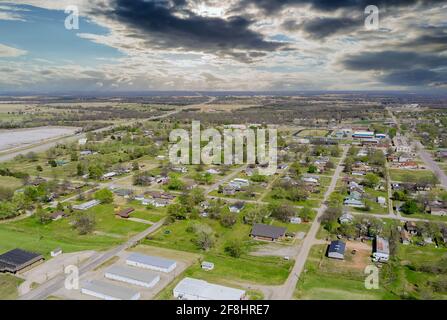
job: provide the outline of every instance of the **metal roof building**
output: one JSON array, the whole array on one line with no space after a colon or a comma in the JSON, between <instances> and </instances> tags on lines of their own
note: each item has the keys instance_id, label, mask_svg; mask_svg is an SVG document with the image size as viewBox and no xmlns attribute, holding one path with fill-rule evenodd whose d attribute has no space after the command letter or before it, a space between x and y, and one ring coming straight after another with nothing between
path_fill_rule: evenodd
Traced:
<instances>
[{"instance_id":1,"label":"metal roof building","mask_svg":"<svg viewBox=\"0 0 447 320\"><path fill-rule=\"evenodd\" d=\"M168 273L174 270L177 266L176 261L152 256L145 255L137 253L133 253L127 258L126 263L129 265L141 268L149 269L163 272Z\"/></svg>"},{"instance_id":2,"label":"metal roof building","mask_svg":"<svg viewBox=\"0 0 447 320\"><path fill-rule=\"evenodd\" d=\"M14 249L1 255L0 256L0 272L5 272L16 273L25 269L29 267L34 264L44 260L44 257L40 254L26 251L19 249Z\"/></svg>"},{"instance_id":3,"label":"metal roof building","mask_svg":"<svg viewBox=\"0 0 447 320\"><path fill-rule=\"evenodd\" d=\"M379 236L377 236L374 243L374 249L373 256L375 261L384 262L388 261L389 259L390 252L389 248L389 244L388 240L383 238Z\"/></svg>"},{"instance_id":4,"label":"metal roof building","mask_svg":"<svg viewBox=\"0 0 447 320\"><path fill-rule=\"evenodd\" d=\"M264 239L273 241L284 236L287 229L283 227L279 227L268 225L257 223L255 223L252 228L251 234L250 235L256 238Z\"/></svg>"},{"instance_id":5,"label":"metal roof building","mask_svg":"<svg viewBox=\"0 0 447 320\"><path fill-rule=\"evenodd\" d=\"M155 286L160 280L160 276L152 272L130 267L124 266L113 266L106 270L105 275L104 273L105 278L118 281L125 282L131 284L148 288Z\"/></svg>"},{"instance_id":6,"label":"metal roof building","mask_svg":"<svg viewBox=\"0 0 447 320\"><path fill-rule=\"evenodd\" d=\"M345 247L346 247L345 243L343 241L337 240L336 241L332 241L329 247L328 252L328 257L341 260L344 260Z\"/></svg>"},{"instance_id":7,"label":"metal roof building","mask_svg":"<svg viewBox=\"0 0 447 320\"><path fill-rule=\"evenodd\" d=\"M112 284L102 281L92 280L94 281L84 283L82 286L81 291L84 294L96 297L101 299L108 300L140 300L140 293L134 290Z\"/></svg>"},{"instance_id":8,"label":"metal roof building","mask_svg":"<svg viewBox=\"0 0 447 320\"><path fill-rule=\"evenodd\" d=\"M183 300L239 300L243 299L245 295L245 291L243 290L212 284L202 280L190 278L187 277L181 280L174 289L173 292L174 297Z\"/></svg>"},{"instance_id":9,"label":"metal roof building","mask_svg":"<svg viewBox=\"0 0 447 320\"><path fill-rule=\"evenodd\" d=\"M100 201L96 200L92 200L78 205L73 205L73 209L78 210L87 210L95 206L100 204Z\"/></svg>"}]
</instances>

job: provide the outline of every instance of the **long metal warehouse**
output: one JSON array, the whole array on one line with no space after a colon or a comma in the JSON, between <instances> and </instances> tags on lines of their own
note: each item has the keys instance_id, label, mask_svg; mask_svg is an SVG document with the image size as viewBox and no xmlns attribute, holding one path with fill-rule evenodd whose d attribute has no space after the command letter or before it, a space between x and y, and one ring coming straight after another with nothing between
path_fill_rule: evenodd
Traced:
<instances>
[{"instance_id":1,"label":"long metal warehouse","mask_svg":"<svg viewBox=\"0 0 447 320\"><path fill-rule=\"evenodd\" d=\"M140 300L140 293L137 291L105 282L104 281L92 280L92 281L84 283L80 291L84 294L96 297L101 299L108 300Z\"/></svg>"},{"instance_id":2,"label":"long metal warehouse","mask_svg":"<svg viewBox=\"0 0 447 320\"><path fill-rule=\"evenodd\" d=\"M127 258L126 263L129 265L141 268L149 269L163 272L168 273L174 270L177 266L176 261L161 258L153 256L144 255L137 253L133 253Z\"/></svg>"},{"instance_id":3,"label":"long metal warehouse","mask_svg":"<svg viewBox=\"0 0 447 320\"><path fill-rule=\"evenodd\" d=\"M156 285L160 279L160 276L152 272L135 268L124 266L113 266L107 269L104 275L106 278L131 284L148 288L150 288Z\"/></svg>"},{"instance_id":4,"label":"long metal warehouse","mask_svg":"<svg viewBox=\"0 0 447 320\"><path fill-rule=\"evenodd\" d=\"M174 297L183 300L240 300L244 299L245 295L245 291L243 290L227 287L206 282L207 281L191 278L186 277L180 281L174 289L173 292Z\"/></svg>"}]
</instances>

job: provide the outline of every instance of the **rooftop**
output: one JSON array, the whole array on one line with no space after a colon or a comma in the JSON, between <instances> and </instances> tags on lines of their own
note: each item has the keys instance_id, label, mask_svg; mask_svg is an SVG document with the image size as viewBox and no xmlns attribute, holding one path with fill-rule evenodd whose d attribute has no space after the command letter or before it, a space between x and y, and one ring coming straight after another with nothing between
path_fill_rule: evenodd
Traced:
<instances>
[{"instance_id":1,"label":"rooftop","mask_svg":"<svg viewBox=\"0 0 447 320\"><path fill-rule=\"evenodd\" d=\"M143 269L135 268L124 266L112 266L106 270L106 274L107 273L115 275L126 278L148 283L152 282L155 279L159 277L158 275L152 272Z\"/></svg>"},{"instance_id":2,"label":"rooftop","mask_svg":"<svg viewBox=\"0 0 447 320\"><path fill-rule=\"evenodd\" d=\"M170 268L174 263L175 265L176 261L157 257L153 256L150 256L137 253L132 253L127 259L127 260L136 262L161 268Z\"/></svg>"},{"instance_id":3,"label":"rooftop","mask_svg":"<svg viewBox=\"0 0 447 320\"><path fill-rule=\"evenodd\" d=\"M253 226L251 233L252 236L257 236L271 238L276 239L281 237L284 236L285 232L286 232L286 228L282 227L279 227L268 225L256 223Z\"/></svg>"},{"instance_id":4,"label":"rooftop","mask_svg":"<svg viewBox=\"0 0 447 320\"><path fill-rule=\"evenodd\" d=\"M140 294L136 291L125 287L114 285L104 281L92 280L91 282L87 282L82 285L82 289L91 291L117 299L122 300L132 300L136 296Z\"/></svg>"},{"instance_id":5,"label":"rooftop","mask_svg":"<svg viewBox=\"0 0 447 320\"><path fill-rule=\"evenodd\" d=\"M181 280L174 289L175 292L182 294L186 294L202 298L208 300L238 300L242 299L245 294L245 291L228 287L223 286L209 283L203 280L195 279L187 277Z\"/></svg>"}]
</instances>

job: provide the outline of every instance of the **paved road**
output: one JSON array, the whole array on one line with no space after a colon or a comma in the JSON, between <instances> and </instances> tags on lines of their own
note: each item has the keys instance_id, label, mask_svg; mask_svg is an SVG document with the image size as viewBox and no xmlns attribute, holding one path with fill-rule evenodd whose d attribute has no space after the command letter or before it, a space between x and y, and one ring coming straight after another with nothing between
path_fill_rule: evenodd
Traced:
<instances>
[{"instance_id":1,"label":"paved road","mask_svg":"<svg viewBox=\"0 0 447 320\"><path fill-rule=\"evenodd\" d=\"M430 169L439 179L440 183L443 187L443 188L447 189L447 176L445 173L438 165L433 159L430 153L427 152L424 147L419 141L415 141L414 144L422 161L424 162L428 169Z\"/></svg>"},{"instance_id":2,"label":"paved road","mask_svg":"<svg viewBox=\"0 0 447 320\"><path fill-rule=\"evenodd\" d=\"M163 224L165 219L162 219L144 231L132 237L125 243L121 245L93 257L84 263L79 269L79 276L81 277L88 272L93 270L121 252L133 246L141 240L148 236L150 234L158 230ZM64 287L65 278L65 274L60 274L28 293L20 297L19 300L41 300L53 294L60 289Z\"/></svg>"},{"instance_id":3,"label":"paved road","mask_svg":"<svg viewBox=\"0 0 447 320\"><path fill-rule=\"evenodd\" d=\"M286 282L275 291L272 296L272 299L281 300L285 300L292 299L296 286L298 280L303 270L312 245L317 241L316 236L321 224L320 219L327 207L325 204L329 197L335 190L337 182L343 169L343 163L347 155L348 148L344 147L342 156L333 175L330 185L325 194L321 205L318 210L315 218L308 233L303 241L300 249L295 257L295 264Z\"/></svg>"}]
</instances>

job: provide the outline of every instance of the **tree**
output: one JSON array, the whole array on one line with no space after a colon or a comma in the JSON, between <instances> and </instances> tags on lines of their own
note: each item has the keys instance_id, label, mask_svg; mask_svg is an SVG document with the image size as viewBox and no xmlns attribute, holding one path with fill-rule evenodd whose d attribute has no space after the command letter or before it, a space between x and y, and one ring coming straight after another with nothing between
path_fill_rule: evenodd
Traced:
<instances>
[{"instance_id":1,"label":"tree","mask_svg":"<svg viewBox=\"0 0 447 320\"><path fill-rule=\"evenodd\" d=\"M303 207L299 212L299 216L304 222L308 222L312 216L313 216L314 212L311 208L307 207Z\"/></svg>"},{"instance_id":2,"label":"tree","mask_svg":"<svg viewBox=\"0 0 447 320\"><path fill-rule=\"evenodd\" d=\"M187 212L185 207L180 204L175 203L170 205L167 208L167 213L168 215L176 220L183 220L187 219Z\"/></svg>"},{"instance_id":3,"label":"tree","mask_svg":"<svg viewBox=\"0 0 447 320\"><path fill-rule=\"evenodd\" d=\"M80 163L78 163L77 166L77 176L83 176L84 174L85 169L84 166Z\"/></svg>"},{"instance_id":4,"label":"tree","mask_svg":"<svg viewBox=\"0 0 447 320\"><path fill-rule=\"evenodd\" d=\"M308 173L312 174L317 173L318 169L315 165L310 165L308 168Z\"/></svg>"},{"instance_id":5,"label":"tree","mask_svg":"<svg viewBox=\"0 0 447 320\"><path fill-rule=\"evenodd\" d=\"M40 206L36 209L35 215L37 219L37 221L41 224L45 224L51 221L51 217L49 212L45 210Z\"/></svg>"},{"instance_id":6,"label":"tree","mask_svg":"<svg viewBox=\"0 0 447 320\"><path fill-rule=\"evenodd\" d=\"M97 165L90 165L88 169L89 173L89 177L93 179L99 179L104 175L104 171L101 166Z\"/></svg>"},{"instance_id":7,"label":"tree","mask_svg":"<svg viewBox=\"0 0 447 320\"><path fill-rule=\"evenodd\" d=\"M72 151L74 152L71 152L70 157L71 161L74 162L79 160L79 159L78 155L76 151Z\"/></svg>"},{"instance_id":8,"label":"tree","mask_svg":"<svg viewBox=\"0 0 447 320\"><path fill-rule=\"evenodd\" d=\"M272 217L284 222L290 222L290 219L295 216L296 211L295 210L292 206L284 204L280 205L273 205L271 208L271 213Z\"/></svg>"},{"instance_id":9,"label":"tree","mask_svg":"<svg viewBox=\"0 0 447 320\"><path fill-rule=\"evenodd\" d=\"M224 249L226 253L228 253L231 257L238 258L242 255L244 250L243 249L242 241L238 240L231 240L226 244L225 249Z\"/></svg>"},{"instance_id":10,"label":"tree","mask_svg":"<svg viewBox=\"0 0 447 320\"><path fill-rule=\"evenodd\" d=\"M52 159L48 161L48 164L52 167L54 168L57 167L57 164L55 160L53 159Z\"/></svg>"},{"instance_id":11,"label":"tree","mask_svg":"<svg viewBox=\"0 0 447 320\"><path fill-rule=\"evenodd\" d=\"M364 178L362 182L363 185L370 188L375 188L380 182L380 178L376 175L373 173L367 173Z\"/></svg>"},{"instance_id":12,"label":"tree","mask_svg":"<svg viewBox=\"0 0 447 320\"><path fill-rule=\"evenodd\" d=\"M113 203L113 192L108 189L101 189L95 193L94 198L99 201L103 204L108 204Z\"/></svg>"},{"instance_id":13,"label":"tree","mask_svg":"<svg viewBox=\"0 0 447 320\"><path fill-rule=\"evenodd\" d=\"M74 223L73 225L75 229L77 229L79 234L81 235L85 235L90 233L94 230L96 223L95 219L93 215L83 214L79 214L75 216Z\"/></svg>"},{"instance_id":14,"label":"tree","mask_svg":"<svg viewBox=\"0 0 447 320\"><path fill-rule=\"evenodd\" d=\"M400 207L400 209L404 214L411 215L416 213L419 211L419 207L417 202L415 200L411 199L407 201Z\"/></svg>"},{"instance_id":15,"label":"tree","mask_svg":"<svg viewBox=\"0 0 447 320\"><path fill-rule=\"evenodd\" d=\"M236 215L232 213L226 213L222 215L221 214L220 224L221 222L222 226L229 228L233 226L237 221Z\"/></svg>"},{"instance_id":16,"label":"tree","mask_svg":"<svg viewBox=\"0 0 447 320\"><path fill-rule=\"evenodd\" d=\"M133 162L132 165L132 170L134 171L138 171L139 170L139 166L138 162Z\"/></svg>"},{"instance_id":17,"label":"tree","mask_svg":"<svg viewBox=\"0 0 447 320\"><path fill-rule=\"evenodd\" d=\"M203 189L199 188L193 188L190 193L189 195L191 198L194 205L197 205L204 201L205 201L205 197Z\"/></svg>"},{"instance_id":18,"label":"tree","mask_svg":"<svg viewBox=\"0 0 447 320\"><path fill-rule=\"evenodd\" d=\"M202 231L201 231L197 234L197 238L195 240L196 245L201 249L204 250L208 250L214 246L214 239L212 234L208 232Z\"/></svg>"},{"instance_id":19,"label":"tree","mask_svg":"<svg viewBox=\"0 0 447 320\"><path fill-rule=\"evenodd\" d=\"M42 172L43 170L42 166L41 165L37 165L36 168L37 171Z\"/></svg>"}]
</instances>

